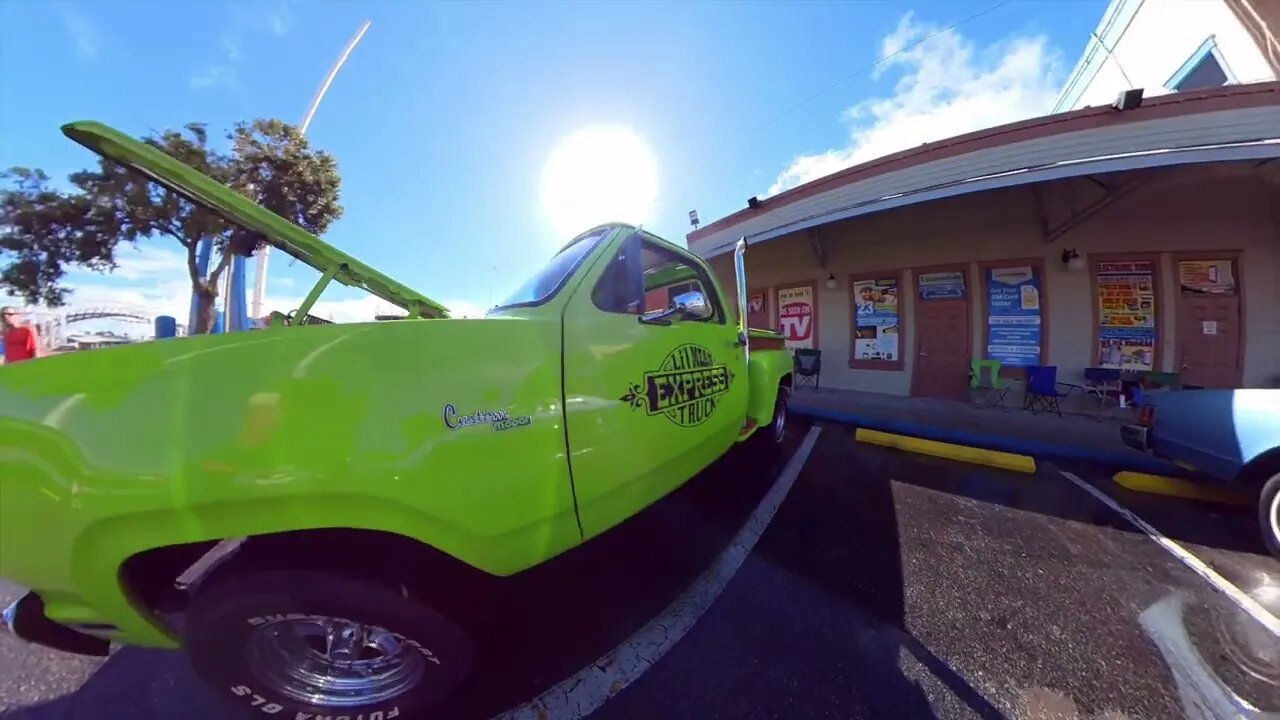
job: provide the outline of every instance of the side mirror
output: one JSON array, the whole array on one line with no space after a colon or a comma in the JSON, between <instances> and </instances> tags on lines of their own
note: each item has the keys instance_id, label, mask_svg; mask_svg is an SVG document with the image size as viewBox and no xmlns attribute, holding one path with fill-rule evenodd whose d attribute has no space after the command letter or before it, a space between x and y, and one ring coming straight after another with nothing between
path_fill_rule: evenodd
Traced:
<instances>
[{"instance_id":1,"label":"side mirror","mask_svg":"<svg viewBox=\"0 0 1280 720\"><path fill-rule=\"evenodd\" d=\"M702 320L709 319L713 313L712 309L709 305L705 296L701 291L693 290L678 295L673 298L673 305L683 319L690 320Z\"/></svg>"}]
</instances>

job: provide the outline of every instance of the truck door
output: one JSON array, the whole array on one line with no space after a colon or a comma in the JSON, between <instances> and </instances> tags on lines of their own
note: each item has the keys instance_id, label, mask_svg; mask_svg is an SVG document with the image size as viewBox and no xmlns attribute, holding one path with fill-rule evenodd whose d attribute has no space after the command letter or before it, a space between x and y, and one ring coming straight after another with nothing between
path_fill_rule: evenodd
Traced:
<instances>
[{"instance_id":1,"label":"truck door","mask_svg":"<svg viewBox=\"0 0 1280 720\"><path fill-rule=\"evenodd\" d=\"M566 308L564 319L564 357L566 412L571 469L584 535L592 537L632 515L683 483L733 446L747 413L746 364L736 327L703 264L679 248L637 231L609 260L594 267Z\"/></svg>"}]
</instances>

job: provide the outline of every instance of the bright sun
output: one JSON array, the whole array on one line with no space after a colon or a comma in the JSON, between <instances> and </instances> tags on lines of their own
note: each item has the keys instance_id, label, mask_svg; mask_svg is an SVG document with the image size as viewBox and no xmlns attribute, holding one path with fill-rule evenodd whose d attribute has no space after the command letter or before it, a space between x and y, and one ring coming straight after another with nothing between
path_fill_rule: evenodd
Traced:
<instances>
[{"instance_id":1,"label":"bright sun","mask_svg":"<svg viewBox=\"0 0 1280 720\"><path fill-rule=\"evenodd\" d=\"M543 207L556 230L565 240L603 222L619 221L640 224L650 221L655 211L658 189L656 160L640 137L627 127L605 125L585 128L568 136L552 151L543 168L541 179L541 196Z\"/></svg>"}]
</instances>

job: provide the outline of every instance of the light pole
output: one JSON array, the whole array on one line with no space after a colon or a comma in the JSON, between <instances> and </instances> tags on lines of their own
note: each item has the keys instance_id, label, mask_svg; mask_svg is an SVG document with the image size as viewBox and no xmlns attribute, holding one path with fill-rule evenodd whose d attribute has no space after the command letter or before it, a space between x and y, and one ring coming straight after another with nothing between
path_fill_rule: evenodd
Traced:
<instances>
[{"instance_id":1,"label":"light pole","mask_svg":"<svg viewBox=\"0 0 1280 720\"><path fill-rule=\"evenodd\" d=\"M300 132L304 137L319 105L342 66L371 25L371 21L366 20L347 44L321 84L313 98L300 126ZM267 244L258 254L252 304L252 318L261 318L265 293L270 248Z\"/></svg>"}]
</instances>

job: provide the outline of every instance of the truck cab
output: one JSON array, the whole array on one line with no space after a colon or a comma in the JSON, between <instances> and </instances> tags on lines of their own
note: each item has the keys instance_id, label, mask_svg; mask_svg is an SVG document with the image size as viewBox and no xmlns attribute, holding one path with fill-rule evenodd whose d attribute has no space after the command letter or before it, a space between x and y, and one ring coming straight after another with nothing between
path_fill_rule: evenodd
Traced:
<instances>
[{"instance_id":1,"label":"truck cab","mask_svg":"<svg viewBox=\"0 0 1280 720\"><path fill-rule=\"evenodd\" d=\"M32 590L5 612L6 624L23 638L76 652L105 653L108 643L186 648L196 672L215 690L250 714L412 717L446 697L465 680L474 659L472 589L539 565L632 517L742 442L775 449L784 428L792 362L778 334L747 329L741 242L736 307L702 259L635 226L608 223L579 234L484 319L449 320L445 308L159 151L97 122L65 125L65 135L314 267L321 277L292 317L305 318L325 287L334 281L366 290L406 310L407 320L350 324L278 323L250 332L171 339L48 358L0 369L0 575Z\"/></svg>"}]
</instances>

